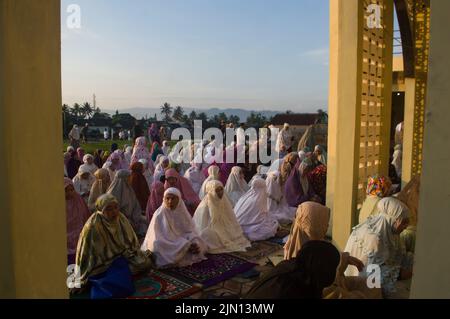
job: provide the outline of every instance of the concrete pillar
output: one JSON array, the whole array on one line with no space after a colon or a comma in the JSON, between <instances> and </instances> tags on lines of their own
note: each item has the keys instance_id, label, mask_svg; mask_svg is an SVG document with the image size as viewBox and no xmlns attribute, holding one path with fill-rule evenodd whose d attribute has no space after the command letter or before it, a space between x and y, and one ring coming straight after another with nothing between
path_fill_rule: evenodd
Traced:
<instances>
[{"instance_id":1,"label":"concrete pillar","mask_svg":"<svg viewBox=\"0 0 450 319\"><path fill-rule=\"evenodd\" d=\"M450 298L450 252L448 248L450 223L450 189L448 183L450 179L450 149L447 147L450 139L450 112L449 108L450 92L450 63L448 56L450 49L450 31L448 27L448 12L450 12L450 1L431 0L431 16L430 47L427 107L426 111L423 153L423 163L421 181L420 200L414 272L412 283L411 298Z\"/></svg>"},{"instance_id":2,"label":"concrete pillar","mask_svg":"<svg viewBox=\"0 0 450 319\"><path fill-rule=\"evenodd\" d=\"M329 99L328 149L327 186L327 206L331 208L333 217L332 228L332 238L341 249L345 246L349 233L354 222L354 211L355 207L359 142L359 122L360 112L359 108L360 102L361 73L362 57L359 53L360 44L358 31L361 20L360 16L361 5L359 0L330 0L330 58Z\"/></svg>"},{"instance_id":3,"label":"concrete pillar","mask_svg":"<svg viewBox=\"0 0 450 319\"><path fill-rule=\"evenodd\" d=\"M331 230L332 238L340 248L344 248L352 228L356 223L356 213L357 205L362 203L367 176L378 173L386 175L388 171L392 76L392 41L393 3L388 1L330 0L330 54L328 152L327 206L331 208L333 219ZM370 13L365 4L376 4L381 5L383 28L369 28L367 19Z\"/></svg>"},{"instance_id":4,"label":"concrete pillar","mask_svg":"<svg viewBox=\"0 0 450 319\"><path fill-rule=\"evenodd\" d=\"M60 0L37 1L33 0L0 0L0 181L0 298L66 298L68 294L66 286L66 224L63 179L61 95Z\"/></svg>"}]
</instances>

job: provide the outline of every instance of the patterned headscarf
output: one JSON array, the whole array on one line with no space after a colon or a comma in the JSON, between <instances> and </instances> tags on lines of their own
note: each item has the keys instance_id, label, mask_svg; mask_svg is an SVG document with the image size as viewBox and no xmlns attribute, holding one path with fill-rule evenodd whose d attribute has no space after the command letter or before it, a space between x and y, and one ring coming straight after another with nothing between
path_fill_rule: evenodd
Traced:
<instances>
[{"instance_id":1,"label":"patterned headscarf","mask_svg":"<svg viewBox=\"0 0 450 319\"><path fill-rule=\"evenodd\" d=\"M382 198L387 196L392 184L389 178L388 177L375 175L376 176L369 177L368 182L367 189L366 191L367 195L376 196Z\"/></svg>"},{"instance_id":2,"label":"patterned headscarf","mask_svg":"<svg viewBox=\"0 0 450 319\"><path fill-rule=\"evenodd\" d=\"M95 205L96 205L96 209L100 212L102 212L108 205L112 203L116 203L119 204L119 203L115 196L114 196L110 194L104 194L97 199Z\"/></svg>"}]
</instances>

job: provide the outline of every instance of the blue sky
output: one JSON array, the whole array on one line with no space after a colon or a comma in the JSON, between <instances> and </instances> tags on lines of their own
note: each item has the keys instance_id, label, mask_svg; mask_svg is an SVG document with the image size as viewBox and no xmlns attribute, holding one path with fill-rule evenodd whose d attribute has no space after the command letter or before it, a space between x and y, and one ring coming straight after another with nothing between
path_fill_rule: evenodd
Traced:
<instances>
[{"instance_id":1,"label":"blue sky","mask_svg":"<svg viewBox=\"0 0 450 319\"><path fill-rule=\"evenodd\" d=\"M62 0L62 52L63 102L70 104L92 100L92 94L96 93L98 105L106 109L123 109L131 107L157 107L165 102L186 107L207 108L211 107L303 111L314 111L327 106L328 74L328 0L111 0ZM78 4L81 9L81 29L69 29L66 24L68 4Z\"/></svg>"}]
</instances>

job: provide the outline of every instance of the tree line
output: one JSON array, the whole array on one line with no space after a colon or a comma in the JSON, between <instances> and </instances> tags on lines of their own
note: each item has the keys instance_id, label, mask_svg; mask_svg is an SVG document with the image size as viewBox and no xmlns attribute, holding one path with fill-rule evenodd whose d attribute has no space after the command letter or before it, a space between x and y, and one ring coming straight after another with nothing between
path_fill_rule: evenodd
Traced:
<instances>
[{"instance_id":1,"label":"tree line","mask_svg":"<svg viewBox=\"0 0 450 319\"><path fill-rule=\"evenodd\" d=\"M121 113L117 110L115 114L111 115L107 113L102 112L99 107L92 107L88 101L84 103L74 103L72 107L63 103L62 110L64 121L64 131L69 130L74 124L83 125L87 123L94 126L115 126L119 124L125 129L130 129L135 123L137 119L128 113ZM192 111L187 115L182 106L173 107L168 103L164 103L160 108L161 115L163 116L163 122L169 123L175 121L186 125L192 127L195 120L201 120L204 128L215 127L219 127L224 123L232 123L237 127L241 122L239 116L233 115L227 116L224 112L208 117L205 112L200 112ZM270 122L272 118L268 118L261 114L253 111L247 118L245 122L247 126L254 127L262 127ZM140 122L148 123L157 121L156 115L151 118L141 118Z\"/></svg>"}]
</instances>

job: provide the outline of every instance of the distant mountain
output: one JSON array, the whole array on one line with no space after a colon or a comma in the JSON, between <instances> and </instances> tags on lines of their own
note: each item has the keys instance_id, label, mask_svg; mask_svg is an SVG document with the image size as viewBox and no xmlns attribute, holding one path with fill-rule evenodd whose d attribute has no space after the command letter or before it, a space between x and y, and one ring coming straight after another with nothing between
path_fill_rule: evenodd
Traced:
<instances>
[{"instance_id":1,"label":"distant mountain","mask_svg":"<svg viewBox=\"0 0 450 319\"><path fill-rule=\"evenodd\" d=\"M243 123L247 118L252 112L251 110L237 109L229 108L225 109L215 108L208 109L192 108L185 108L183 107L185 114L189 115L194 109L196 113L204 112L209 118L220 113L225 113L228 117L232 115L238 116ZM143 108L135 107L137 108L122 109L118 111L121 113L129 113L138 119L148 117L152 117L156 114L158 119L161 120L163 117L160 112L160 108ZM264 110L260 111L255 110L254 113L259 113L268 118L284 112L274 111L268 111ZM115 114L116 110L101 110L112 115Z\"/></svg>"}]
</instances>

